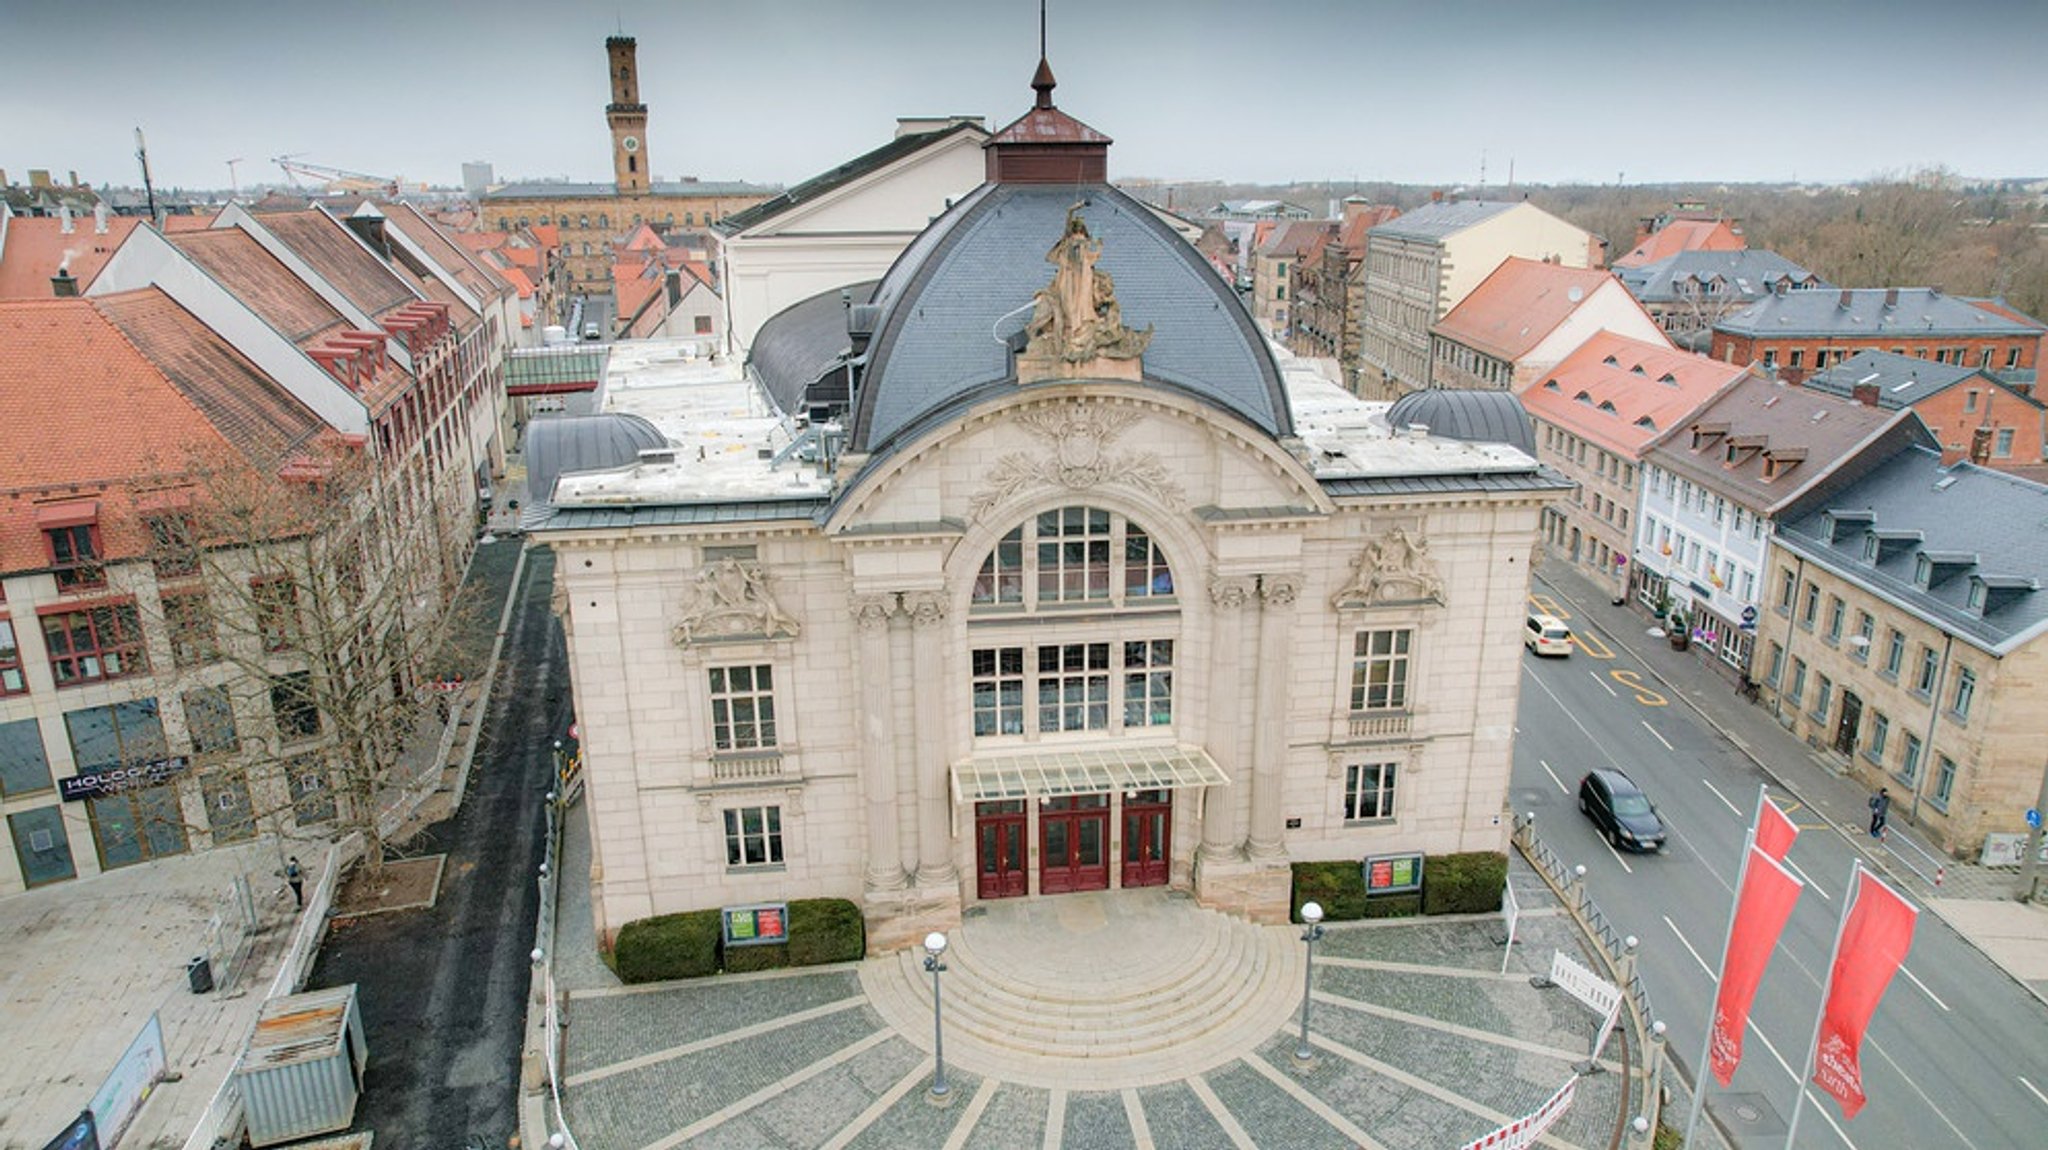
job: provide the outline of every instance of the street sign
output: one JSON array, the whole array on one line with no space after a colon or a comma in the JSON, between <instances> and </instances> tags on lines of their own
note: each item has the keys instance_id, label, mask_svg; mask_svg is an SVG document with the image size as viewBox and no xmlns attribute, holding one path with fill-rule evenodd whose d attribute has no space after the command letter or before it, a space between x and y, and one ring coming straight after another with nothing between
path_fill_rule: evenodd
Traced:
<instances>
[{"instance_id":1,"label":"street sign","mask_svg":"<svg viewBox=\"0 0 2048 1150\"><path fill-rule=\"evenodd\" d=\"M2042 828L2043 822L2041 813L2038 808L2029 808L2025 814L2025 819L2030 828L2037 830Z\"/></svg>"}]
</instances>

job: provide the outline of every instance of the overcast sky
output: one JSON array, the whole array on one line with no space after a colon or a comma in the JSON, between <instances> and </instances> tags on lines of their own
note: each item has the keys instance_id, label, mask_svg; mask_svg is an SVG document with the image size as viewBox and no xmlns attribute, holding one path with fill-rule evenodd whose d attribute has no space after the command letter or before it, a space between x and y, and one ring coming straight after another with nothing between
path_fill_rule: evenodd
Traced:
<instances>
[{"instance_id":1,"label":"overcast sky","mask_svg":"<svg viewBox=\"0 0 2048 1150\"><path fill-rule=\"evenodd\" d=\"M1445 183L1505 180L1512 160L1517 182L1843 180L1940 164L1967 176L2048 176L2048 2L2029 0L1726 0L1685 5L1655 0L1050 0L1050 51L1060 108L1113 137L1112 176L1271 182L1317 179ZM1028 108L1038 35L1037 0L490 0L0 0L0 166L18 183L33 166L94 183L139 184L131 129L146 130L153 176L161 186L226 187L233 157L241 184L281 179L272 156L453 185L465 160L489 160L500 177L610 178L604 38L621 29L637 38L652 170L657 177L795 183L887 141L898 116L970 112L999 127Z\"/></svg>"}]
</instances>

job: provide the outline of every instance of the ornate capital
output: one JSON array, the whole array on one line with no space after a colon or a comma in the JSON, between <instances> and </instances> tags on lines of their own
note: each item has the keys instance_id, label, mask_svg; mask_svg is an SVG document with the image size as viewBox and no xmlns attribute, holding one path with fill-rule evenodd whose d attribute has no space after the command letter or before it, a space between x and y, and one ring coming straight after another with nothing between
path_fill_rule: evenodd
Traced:
<instances>
[{"instance_id":1,"label":"ornate capital","mask_svg":"<svg viewBox=\"0 0 2048 1150\"><path fill-rule=\"evenodd\" d=\"M1386 604L1445 603L1445 588L1429 552L1427 540L1418 533L1411 535L1405 527L1394 527L1380 538L1369 542L1364 550L1352 560L1353 578L1331 598L1332 605L1338 609L1368 607Z\"/></svg>"},{"instance_id":2,"label":"ornate capital","mask_svg":"<svg viewBox=\"0 0 2048 1150\"><path fill-rule=\"evenodd\" d=\"M876 630L886 627L890 616L898 610L898 596L893 593L878 594L857 594L850 597L850 610L861 630Z\"/></svg>"},{"instance_id":3,"label":"ornate capital","mask_svg":"<svg viewBox=\"0 0 2048 1150\"><path fill-rule=\"evenodd\" d=\"M769 578L760 564L736 559L724 559L702 566L692 583L685 589L683 610L671 636L677 645L686 647L705 639L748 636L793 637L800 633L801 623L782 608L769 591Z\"/></svg>"},{"instance_id":4,"label":"ornate capital","mask_svg":"<svg viewBox=\"0 0 2048 1150\"><path fill-rule=\"evenodd\" d=\"M1033 487L1053 486L1079 492L1104 484L1119 484L1135 488L1173 510L1185 503L1181 488L1157 453L1147 451L1113 452L1110 445L1140 416L1138 412L1097 403L1074 402L1040 406L1017 414L1015 422L1040 440L1044 453L1010 452L998 458L970 506L976 519L984 518L992 508Z\"/></svg>"},{"instance_id":5,"label":"ornate capital","mask_svg":"<svg viewBox=\"0 0 2048 1150\"><path fill-rule=\"evenodd\" d=\"M1293 575L1263 575L1259 581L1259 589L1264 605L1269 608L1290 608L1296 603L1301 585L1301 577Z\"/></svg>"},{"instance_id":6,"label":"ornate capital","mask_svg":"<svg viewBox=\"0 0 2048 1150\"><path fill-rule=\"evenodd\" d=\"M1211 579L1209 589L1212 602L1217 607L1227 609L1238 609L1248 605L1255 590L1254 580L1249 577L1216 577Z\"/></svg>"},{"instance_id":7,"label":"ornate capital","mask_svg":"<svg viewBox=\"0 0 2048 1150\"><path fill-rule=\"evenodd\" d=\"M948 609L948 597L943 590L920 590L903 593L904 609L911 616L914 626L920 629L932 627L944 623Z\"/></svg>"}]
</instances>

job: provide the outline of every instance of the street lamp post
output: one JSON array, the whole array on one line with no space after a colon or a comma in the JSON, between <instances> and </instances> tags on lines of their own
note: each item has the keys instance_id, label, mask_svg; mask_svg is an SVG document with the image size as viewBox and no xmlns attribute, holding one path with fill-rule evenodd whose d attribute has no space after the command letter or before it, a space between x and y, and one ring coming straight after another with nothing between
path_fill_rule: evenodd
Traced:
<instances>
[{"instance_id":1,"label":"street lamp post","mask_svg":"<svg viewBox=\"0 0 2048 1150\"><path fill-rule=\"evenodd\" d=\"M1306 955L1299 1042L1293 1056L1298 1063L1308 1063L1314 1056L1308 1040L1312 982L1313 952L1315 943L1322 938L1324 932L1321 922L1324 911L1317 902L1304 903L1299 913L1306 927L1300 938L1306 945Z\"/></svg>"},{"instance_id":2,"label":"street lamp post","mask_svg":"<svg viewBox=\"0 0 2048 1150\"><path fill-rule=\"evenodd\" d=\"M947 1080L943 1052L943 1039L940 982L940 974L948 968L940 959L948 944L946 936L940 932L931 932L924 939L925 952L924 969L932 975L935 1070L933 1080L927 1092L928 1099L936 1105L950 1101L950 1086Z\"/></svg>"}]
</instances>

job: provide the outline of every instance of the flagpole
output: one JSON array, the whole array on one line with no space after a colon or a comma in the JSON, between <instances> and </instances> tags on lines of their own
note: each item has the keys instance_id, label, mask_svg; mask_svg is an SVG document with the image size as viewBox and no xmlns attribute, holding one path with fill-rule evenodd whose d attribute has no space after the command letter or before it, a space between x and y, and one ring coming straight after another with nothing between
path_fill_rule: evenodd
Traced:
<instances>
[{"instance_id":1,"label":"flagpole","mask_svg":"<svg viewBox=\"0 0 2048 1150\"><path fill-rule=\"evenodd\" d=\"M1828 973L1823 982L1812 1033L1801 1072L1795 1082L1795 1105L1788 1122L1786 1149L1791 1150L1807 1094L1807 1083L1813 1073L1819 1038L1825 1018L1834 972L1844 930L1851 910L1860 892L1858 877L1862 867L1860 858L1852 861L1843 907L1826 967Z\"/></svg>"},{"instance_id":2,"label":"flagpole","mask_svg":"<svg viewBox=\"0 0 2048 1150\"><path fill-rule=\"evenodd\" d=\"M1757 800L1740 855L1741 861L1724 932L1720 968L1715 975L1715 993L1710 997L1700 1056L1695 1068L1693 1097L1681 1145L1689 1148L1693 1146L1693 1137L1703 1112L1712 1044L1714 1013L1719 1000L1720 981L1725 973L1728 947L1731 940L1750 855L1767 790L1766 784L1759 783Z\"/></svg>"}]
</instances>

